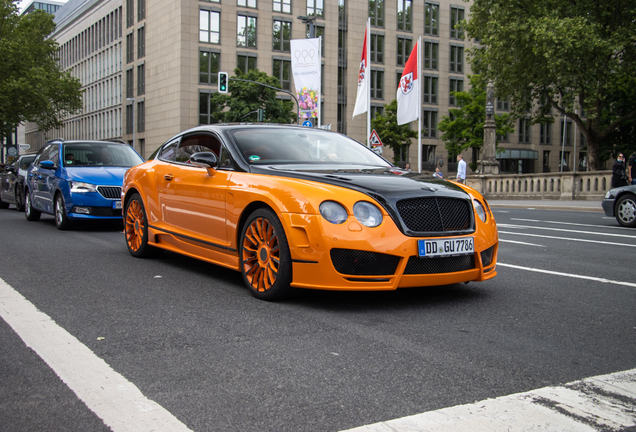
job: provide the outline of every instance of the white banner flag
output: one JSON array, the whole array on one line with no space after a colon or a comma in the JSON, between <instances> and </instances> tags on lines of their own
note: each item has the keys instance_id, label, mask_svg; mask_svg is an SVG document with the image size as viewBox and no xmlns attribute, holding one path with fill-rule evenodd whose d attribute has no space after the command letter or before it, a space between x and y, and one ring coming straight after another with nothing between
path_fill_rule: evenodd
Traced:
<instances>
[{"instance_id":1,"label":"white banner flag","mask_svg":"<svg viewBox=\"0 0 636 432\"><path fill-rule=\"evenodd\" d=\"M396 95L397 101L397 124L402 125L418 119L421 107L419 105L419 93L418 60L419 51L416 43L405 66Z\"/></svg>"},{"instance_id":2,"label":"white banner flag","mask_svg":"<svg viewBox=\"0 0 636 432\"><path fill-rule=\"evenodd\" d=\"M319 37L311 39L301 39L291 40L291 50L292 54L291 65L292 72L299 105L299 114L302 119L318 118L318 112L319 96L321 92L321 64L320 41Z\"/></svg>"},{"instance_id":3,"label":"white banner flag","mask_svg":"<svg viewBox=\"0 0 636 432\"><path fill-rule=\"evenodd\" d=\"M369 31L368 24L365 30L365 34L360 65L358 79L358 88L356 101L352 117L367 112L369 103L368 96L368 89L370 78L370 74L368 53L369 49L368 45L369 41L367 38Z\"/></svg>"}]
</instances>

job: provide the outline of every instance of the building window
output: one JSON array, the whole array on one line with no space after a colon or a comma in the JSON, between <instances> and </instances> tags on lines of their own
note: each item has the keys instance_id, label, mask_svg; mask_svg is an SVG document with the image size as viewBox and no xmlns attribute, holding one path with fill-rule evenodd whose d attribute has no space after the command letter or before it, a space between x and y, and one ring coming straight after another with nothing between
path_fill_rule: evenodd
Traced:
<instances>
[{"instance_id":1,"label":"building window","mask_svg":"<svg viewBox=\"0 0 636 432\"><path fill-rule=\"evenodd\" d=\"M456 92L462 92L463 90L463 81L464 80L451 78L450 81L450 86L449 105L454 106L455 106L457 102L455 96L451 93Z\"/></svg>"},{"instance_id":2,"label":"building window","mask_svg":"<svg viewBox=\"0 0 636 432\"><path fill-rule=\"evenodd\" d=\"M142 58L145 57L145 27L140 27L137 32L138 38L138 58Z\"/></svg>"},{"instance_id":3,"label":"building window","mask_svg":"<svg viewBox=\"0 0 636 432\"><path fill-rule=\"evenodd\" d=\"M497 110L500 111L509 111L509 101L505 100L497 99Z\"/></svg>"},{"instance_id":4,"label":"building window","mask_svg":"<svg viewBox=\"0 0 636 432\"><path fill-rule=\"evenodd\" d=\"M385 114L384 113L384 106L382 105L371 105L371 119L377 118L376 117L376 116Z\"/></svg>"},{"instance_id":5,"label":"building window","mask_svg":"<svg viewBox=\"0 0 636 432\"><path fill-rule=\"evenodd\" d=\"M256 62L257 58L256 56L237 54L237 66L241 71L243 73L248 73L248 71L256 69Z\"/></svg>"},{"instance_id":6,"label":"building window","mask_svg":"<svg viewBox=\"0 0 636 432\"><path fill-rule=\"evenodd\" d=\"M424 42L423 68L426 69L438 70L439 43L430 42Z\"/></svg>"},{"instance_id":7,"label":"building window","mask_svg":"<svg viewBox=\"0 0 636 432\"><path fill-rule=\"evenodd\" d=\"M509 134L507 133L503 135L497 135L497 138L498 142L507 143L509 142Z\"/></svg>"},{"instance_id":8,"label":"building window","mask_svg":"<svg viewBox=\"0 0 636 432\"><path fill-rule=\"evenodd\" d=\"M549 123L541 123L540 126L540 144L547 144L547 145L551 144L551 135L552 123L548 122Z\"/></svg>"},{"instance_id":9,"label":"building window","mask_svg":"<svg viewBox=\"0 0 636 432\"><path fill-rule=\"evenodd\" d=\"M464 48L459 46L450 46L450 72L463 73L463 56Z\"/></svg>"},{"instance_id":10,"label":"building window","mask_svg":"<svg viewBox=\"0 0 636 432\"><path fill-rule=\"evenodd\" d=\"M126 105L126 134L132 134L133 132L133 103Z\"/></svg>"},{"instance_id":11,"label":"building window","mask_svg":"<svg viewBox=\"0 0 636 432\"><path fill-rule=\"evenodd\" d=\"M397 66L404 66L408 59L412 49L412 40L409 38L399 37L398 35L397 42Z\"/></svg>"},{"instance_id":12,"label":"building window","mask_svg":"<svg viewBox=\"0 0 636 432\"><path fill-rule=\"evenodd\" d=\"M282 21L278 20L273 20L273 50L275 51L290 52L291 28L291 22Z\"/></svg>"},{"instance_id":13,"label":"building window","mask_svg":"<svg viewBox=\"0 0 636 432\"><path fill-rule=\"evenodd\" d=\"M436 138L437 118L437 111L428 110L424 110L422 118L422 136L432 138Z\"/></svg>"},{"instance_id":14,"label":"building window","mask_svg":"<svg viewBox=\"0 0 636 432\"><path fill-rule=\"evenodd\" d=\"M371 99L384 99L383 93L384 81L384 70L375 70L371 69L371 82L370 80L371 87Z\"/></svg>"},{"instance_id":15,"label":"building window","mask_svg":"<svg viewBox=\"0 0 636 432\"><path fill-rule=\"evenodd\" d=\"M320 18L324 17L324 11L323 0L307 0L307 15L310 16L320 17Z\"/></svg>"},{"instance_id":16,"label":"building window","mask_svg":"<svg viewBox=\"0 0 636 432\"><path fill-rule=\"evenodd\" d=\"M277 59L273 59L273 76L279 79L280 83L280 88L287 90L291 90L291 60Z\"/></svg>"},{"instance_id":17,"label":"building window","mask_svg":"<svg viewBox=\"0 0 636 432\"><path fill-rule=\"evenodd\" d=\"M526 117L519 119L519 143L530 143L530 119Z\"/></svg>"},{"instance_id":18,"label":"building window","mask_svg":"<svg viewBox=\"0 0 636 432\"><path fill-rule=\"evenodd\" d=\"M273 3L273 11L287 13L291 13L291 0L274 0Z\"/></svg>"},{"instance_id":19,"label":"building window","mask_svg":"<svg viewBox=\"0 0 636 432\"><path fill-rule=\"evenodd\" d=\"M134 23L134 0L126 0L126 20L127 28L133 27Z\"/></svg>"},{"instance_id":20,"label":"building window","mask_svg":"<svg viewBox=\"0 0 636 432\"><path fill-rule=\"evenodd\" d=\"M130 33L126 35L126 63L130 63L134 61L134 33Z\"/></svg>"},{"instance_id":21,"label":"building window","mask_svg":"<svg viewBox=\"0 0 636 432\"><path fill-rule=\"evenodd\" d=\"M144 95L145 93L145 64L140 64L137 68L137 94L140 95Z\"/></svg>"},{"instance_id":22,"label":"building window","mask_svg":"<svg viewBox=\"0 0 636 432\"><path fill-rule=\"evenodd\" d=\"M572 121L568 119L565 123L565 141L564 138L564 126L563 121L560 121L561 125L561 139L560 144L564 142L564 145L569 146L573 145L572 144L572 139L573 135L572 130Z\"/></svg>"},{"instance_id":23,"label":"building window","mask_svg":"<svg viewBox=\"0 0 636 432\"><path fill-rule=\"evenodd\" d=\"M220 61L220 53L216 52L204 51L200 51L199 56L199 66L200 70L199 77L199 83L204 84L217 84Z\"/></svg>"},{"instance_id":24,"label":"building window","mask_svg":"<svg viewBox=\"0 0 636 432\"><path fill-rule=\"evenodd\" d=\"M208 124L213 124L218 123L218 120L213 117L213 108L210 98L210 93L206 92L199 92L199 124L203 125Z\"/></svg>"},{"instance_id":25,"label":"building window","mask_svg":"<svg viewBox=\"0 0 636 432\"><path fill-rule=\"evenodd\" d=\"M132 98L134 95L133 91L134 89L134 72L132 68L131 68L127 70L126 71L126 98Z\"/></svg>"},{"instance_id":26,"label":"building window","mask_svg":"<svg viewBox=\"0 0 636 432\"><path fill-rule=\"evenodd\" d=\"M145 13L146 15L145 8L145 1L147 0L138 0L137 7L138 5L138 22L143 21L145 18Z\"/></svg>"},{"instance_id":27,"label":"building window","mask_svg":"<svg viewBox=\"0 0 636 432\"><path fill-rule=\"evenodd\" d=\"M137 114L136 112L137 120L137 132L144 132L145 130L145 105L144 101L140 101L142 102L137 103Z\"/></svg>"},{"instance_id":28,"label":"building window","mask_svg":"<svg viewBox=\"0 0 636 432\"><path fill-rule=\"evenodd\" d=\"M423 103L436 104L438 103L437 93L438 95L438 77L424 76L423 81L424 86L423 93Z\"/></svg>"},{"instance_id":29,"label":"building window","mask_svg":"<svg viewBox=\"0 0 636 432\"><path fill-rule=\"evenodd\" d=\"M435 36L439 36L439 5L437 4L427 2L425 5L425 15L424 30L424 34Z\"/></svg>"},{"instance_id":30,"label":"building window","mask_svg":"<svg viewBox=\"0 0 636 432\"><path fill-rule=\"evenodd\" d=\"M451 16L450 33L450 37L457 39L463 39L464 36L463 31L459 25L464 18L464 9L455 7L451 7Z\"/></svg>"},{"instance_id":31,"label":"building window","mask_svg":"<svg viewBox=\"0 0 636 432\"><path fill-rule=\"evenodd\" d=\"M397 29L404 31L412 31L412 0L397 0Z\"/></svg>"},{"instance_id":32,"label":"building window","mask_svg":"<svg viewBox=\"0 0 636 432\"><path fill-rule=\"evenodd\" d=\"M550 151L543 151L543 172L550 172Z\"/></svg>"},{"instance_id":33,"label":"building window","mask_svg":"<svg viewBox=\"0 0 636 432\"><path fill-rule=\"evenodd\" d=\"M404 71L397 71L396 74L396 85L395 87L396 89L400 87L400 83L403 72Z\"/></svg>"},{"instance_id":34,"label":"building window","mask_svg":"<svg viewBox=\"0 0 636 432\"><path fill-rule=\"evenodd\" d=\"M384 7L385 5L384 0L369 0L369 16L371 20L371 25L377 27L384 27Z\"/></svg>"},{"instance_id":35,"label":"building window","mask_svg":"<svg viewBox=\"0 0 636 432\"><path fill-rule=\"evenodd\" d=\"M566 152L559 151L559 162L560 160L559 166L559 170L562 171L568 171L569 162L570 156L570 151L564 151Z\"/></svg>"},{"instance_id":36,"label":"building window","mask_svg":"<svg viewBox=\"0 0 636 432\"><path fill-rule=\"evenodd\" d=\"M257 7L256 0L237 0L237 5L240 6L250 8L255 8Z\"/></svg>"},{"instance_id":37,"label":"building window","mask_svg":"<svg viewBox=\"0 0 636 432\"><path fill-rule=\"evenodd\" d=\"M237 18L237 46L239 47L256 48L257 44L256 35L257 35L256 18L248 16L238 15Z\"/></svg>"},{"instance_id":38,"label":"building window","mask_svg":"<svg viewBox=\"0 0 636 432\"><path fill-rule=\"evenodd\" d=\"M325 43L324 30L325 30L324 26L320 25L314 25L314 38L322 37L321 40L321 57L325 57ZM308 25L307 24L306 33L306 38L311 38L310 30L310 26Z\"/></svg>"},{"instance_id":39,"label":"building window","mask_svg":"<svg viewBox=\"0 0 636 432\"><path fill-rule=\"evenodd\" d=\"M200 10L199 23L199 41L209 43L220 43L220 13L206 10Z\"/></svg>"},{"instance_id":40,"label":"building window","mask_svg":"<svg viewBox=\"0 0 636 432\"><path fill-rule=\"evenodd\" d=\"M371 34L370 44L370 48L371 62L383 63L384 41L384 35L375 34Z\"/></svg>"}]
</instances>

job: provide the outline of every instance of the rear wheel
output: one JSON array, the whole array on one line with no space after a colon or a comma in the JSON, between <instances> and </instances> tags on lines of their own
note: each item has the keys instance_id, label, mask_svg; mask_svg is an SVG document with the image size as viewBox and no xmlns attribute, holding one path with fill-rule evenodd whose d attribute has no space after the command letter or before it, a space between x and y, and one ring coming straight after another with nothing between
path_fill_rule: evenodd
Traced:
<instances>
[{"instance_id":1,"label":"rear wheel","mask_svg":"<svg viewBox=\"0 0 636 432\"><path fill-rule=\"evenodd\" d=\"M287 297L291 292L292 266L288 243L282 225L274 212L268 209L263 208L255 211L250 215L247 222L242 231L239 254L241 270L245 283L255 297L265 300L277 300Z\"/></svg>"},{"instance_id":2,"label":"rear wheel","mask_svg":"<svg viewBox=\"0 0 636 432\"><path fill-rule=\"evenodd\" d=\"M616 206L616 218L619 224L626 227L636 227L636 196L630 194L622 196L618 199Z\"/></svg>"},{"instance_id":3,"label":"rear wheel","mask_svg":"<svg viewBox=\"0 0 636 432\"><path fill-rule=\"evenodd\" d=\"M61 230L66 230L71 227L72 223L69 219L65 209L64 201L61 193L57 193L55 200L54 211L56 227Z\"/></svg>"},{"instance_id":4,"label":"rear wheel","mask_svg":"<svg viewBox=\"0 0 636 432\"><path fill-rule=\"evenodd\" d=\"M129 251L133 256L141 258L156 256L163 252L163 250L148 244L148 230L147 219L144 204L139 194L134 193L126 204L125 215L124 228L127 246Z\"/></svg>"},{"instance_id":5,"label":"rear wheel","mask_svg":"<svg viewBox=\"0 0 636 432\"><path fill-rule=\"evenodd\" d=\"M37 210L33 209L29 192L28 190L25 190L25 215L27 220L30 221L36 221L40 219L41 212Z\"/></svg>"}]
</instances>

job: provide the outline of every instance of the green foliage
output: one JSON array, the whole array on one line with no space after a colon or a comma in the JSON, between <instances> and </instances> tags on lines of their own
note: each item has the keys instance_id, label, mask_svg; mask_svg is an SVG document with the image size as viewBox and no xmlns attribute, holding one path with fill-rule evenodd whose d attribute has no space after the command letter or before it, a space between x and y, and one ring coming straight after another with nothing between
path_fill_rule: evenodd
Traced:
<instances>
[{"instance_id":1,"label":"green foliage","mask_svg":"<svg viewBox=\"0 0 636 432\"><path fill-rule=\"evenodd\" d=\"M60 126L66 115L78 111L82 106L80 81L60 69L56 58L58 46L54 40L47 38L55 28L52 15L41 11L37 11L24 16L19 16L15 0L0 0L0 137L8 136L21 122L28 121L36 122L41 130L46 131Z\"/></svg>"},{"instance_id":2,"label":"green foliage","mask_svg":"<svg viewBox=\"0 0 636 432\"><path fill-rule=\"evenodd\" d=\"M263 121L274 123L295 123L297 118L295 102L278 100L276 90L253 83L232 80L231 76L228 87L230 95L215 93L211 95L211 103L213 107L213 116L221 122L256 122L259 116L258 112L259 108L263 109ZM279 89L280 83L278 79L258 70L251 70L245 74L238 68L234 70L235 78L259 82Z\"/></svg>"},{"instance_id":3,"label":"green foliage","mask_svg":"<svg viewBox=\"0 0 636 432\"><path fill-rule=\"evenodd\" d=\"M553 117L566 115L574 121L587 138L589 163L592 169L597 169L615 144L614 134L620 130L633 128L636 117L635 91L636 87L636 3L632 0L610 0L601 2L590 0L565 1L559 0L531 0L525 1L475 0L472 6L470 19L465 25L469 35L481 41L482 47L470 51L472 70L495 82L497 97L510 100L513 117L518 118L532 111L532 121L536 123Z\"/></svg>"},{"instance_id":4,"label":"green foliage","mask_svg":"<svg viewBox=\"0 0 636 432\"><path fill-rule=\"evenodd\" d=\"M377 115L371 121L371 126L378 134L384 145L390 147L393 151L394 155L393 157L394 163L398 163L401 152L407 153L408 147L411 143L411 138L417 138L417 132L410 129L408 124L400 125L397 124L397 100L394 99L390 104L384 106L384 113L381 115Z\"/></svg>"},{"instance_id":5,"label":"green foliage","mask_svg":"<svg viewBox=\"0 0 636 432\"><path fill-rule=\"evenodd\" d=\"M483 146L484 138L484 127L486 116L485 111L487 95L486 90L486 83L480 75L469 75L470 87L469 91L455 92L450 93L456 100L457 108L448 109L450 116L443 116L437 127L443 133L441 137L449 154L456 154L465 153L470 149L473 156L469 166L474 170L478 167L476 161L477 150ZM510 122L510 118L508 114L495 115L496 131L498 136L514 132Z\"/></svg>"}]
</instances>

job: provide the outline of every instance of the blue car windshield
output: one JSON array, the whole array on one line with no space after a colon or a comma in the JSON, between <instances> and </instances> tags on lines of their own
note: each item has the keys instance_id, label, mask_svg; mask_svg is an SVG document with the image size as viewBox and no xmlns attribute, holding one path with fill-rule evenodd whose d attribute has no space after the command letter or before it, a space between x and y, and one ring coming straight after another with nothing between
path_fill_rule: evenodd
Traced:
<instances>
[{"instance_id":1,"label":"blue car windshield","mask_svg":"<svg viewBox=\"0 0 636 432\"><path fill-rule=\"evenodd\" d=\"M301 130L297 128L288 128L284 127L276 128L252 128L237 129L230 132L239 150L250 164L319 164L348 164L378 166L391 166L387 161L363 145L343 135L316 129Z\"/></svg>"},{"instance_id":2,"label":"blue car windshield","mask_svg":"<svg viewBox=\"0 0 636 432\"><path fill-rule=\"evenodd\" d=\"M132 148L124 144L118 144L105 142L101 143L88 142L86 143L71 143L64 145L63 152L63 164L67 167L78 167L76 166L91 167L107 166L116 167L132 167L141 164L143 160Z\"/></svg>"}]
</instances>

